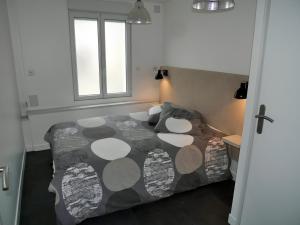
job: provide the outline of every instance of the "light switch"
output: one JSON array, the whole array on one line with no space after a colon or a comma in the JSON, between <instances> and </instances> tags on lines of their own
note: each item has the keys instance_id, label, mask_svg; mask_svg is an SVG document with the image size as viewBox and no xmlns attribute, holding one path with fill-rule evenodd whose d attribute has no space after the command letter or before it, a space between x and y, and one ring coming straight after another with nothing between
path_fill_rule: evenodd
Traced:
<instances>
[{"instance_id":1,"label":"light switch","mask_svg":"<svg viewBox=\"0 0 300 225\"><path fill-rule=\"evenodd\" d=\"M154 13L160 13L161 10L160 5L154 5Z\"/></svg>"}]
</instances>

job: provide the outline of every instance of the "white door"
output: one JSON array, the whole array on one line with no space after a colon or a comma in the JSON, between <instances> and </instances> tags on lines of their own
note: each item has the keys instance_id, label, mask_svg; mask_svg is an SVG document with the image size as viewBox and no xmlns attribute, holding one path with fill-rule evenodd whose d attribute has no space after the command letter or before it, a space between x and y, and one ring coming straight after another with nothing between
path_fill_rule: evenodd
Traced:
<instances>
[{"instance_id":1,"label":"white door","mask_svg":"<svg viewBox=\"0 0 300 225\"><path fill-rule=\"evenodd\" d=\"M262 67L262 77L259 98L259 105L266 104L266 115L274 119L274 124L265 120L262 134L255 133L253 143L246 191L244 205L242 212L241 225L300 225L300 0L272 0L270 3L268 27L266 37L264 59ZM258 105L257 113L260 110Z\"/></svg>"},{"instance_id":2,"label":"white door","mask_svg":"<svg viewBox=\"0 0 300 225\"><path fill-rule=\"evenodd\" d=\"M9 169L7 180L8 190L4 190L3 181L3 172L0 172L0 225L13 225L17 222L18 214L18 202L21 176L22 162L24 151L23 137L22 137L20 117L18 96L14 68L10 36L6 2L5 0L0 0L0 167L8 167Z\"/></svg>"}]
</instances>

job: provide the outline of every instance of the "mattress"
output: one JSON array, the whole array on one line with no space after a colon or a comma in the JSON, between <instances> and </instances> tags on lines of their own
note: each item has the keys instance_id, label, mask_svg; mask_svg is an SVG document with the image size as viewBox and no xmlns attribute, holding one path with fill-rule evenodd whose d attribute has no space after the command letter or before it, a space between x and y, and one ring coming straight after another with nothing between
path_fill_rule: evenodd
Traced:
<instances>
[{"instance_id":1,"label":"mattress","mask_svg":"<svg viewBox=\"0 0 300 225\"><path fill-rule=\"evenodd\" d=\"M222 140L222 134L208 127L204 131L201 136L193 136L180 134L162 133L155 133L153 127L148 125L146 111L127 115L96 117L61 123L51 126L44 138L50 143L55 170L48 190L56 194L55 207L58 222L63 225L72 225L77 224L86 219L126 209L134 206L159 200L180 192L191 190L210 183L222 181L230 178L229 160L226 148Z\"/></svg>"}]
</instances>

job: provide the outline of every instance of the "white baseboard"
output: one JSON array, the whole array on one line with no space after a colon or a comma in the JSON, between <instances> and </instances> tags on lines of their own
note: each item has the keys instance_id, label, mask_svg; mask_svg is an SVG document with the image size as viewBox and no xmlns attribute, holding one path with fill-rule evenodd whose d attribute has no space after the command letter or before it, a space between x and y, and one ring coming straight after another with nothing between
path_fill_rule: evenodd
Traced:
<instances>
[{"instance_id":1,"label":"white baseboard","mask_svg":"<svg viewBox=\"0 0 300 225\"><path fill-rule=\"evenodd\" d=\"M20 175L18 191L17 202L15 218L15 222L14 225L19 225L21 206L22 193L23 187L23 182L25 167L26 155L26 151L24 151L23 154L22 158L21 171Z\"/></svg>"},{"instance_id":2,"label":"white baseboard","mask_svg":"<svg viewBox=\"0 0 300 225\"><path fill-rule=\"evenodd\" d=\"M237 220L232 214L229 214L228 223L231 225L238 225Z\"/></svg>"},{"instance_id":3,"label":"white baseboard","mask_svg":"<svg viewBox=\"0 0 300 225\"><path fill-rule=\"evenodd\" d=\"M45 143L46 144L42 144L30 146L26 146L26 151L28 152L37 151L41 151L50 149L50 145Z\"/></svg>"}]
</instances>

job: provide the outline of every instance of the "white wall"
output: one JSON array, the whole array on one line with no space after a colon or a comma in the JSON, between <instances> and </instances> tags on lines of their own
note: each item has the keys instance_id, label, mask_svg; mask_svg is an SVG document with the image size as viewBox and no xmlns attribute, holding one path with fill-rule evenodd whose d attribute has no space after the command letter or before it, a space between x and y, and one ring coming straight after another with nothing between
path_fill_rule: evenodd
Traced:
<instances>
[{"instance_id":1,"label":"white wall","mask_svg":"<svg viewBox=\"0 0 300 225\"><path fill-rule=\"evenodd\" d=\"M134 25L132 29L132 97L83 101L74 101L72 71L70 53L70 44L68 14L68 9L122 13L127 14L133 5L125 1L79 0L9 0L11 17L13 21L13 35L14 51L16 56L17 79L19 86L21 101L26 100L29 95L38 95L40 106L28 109L34 110L81 105L100 104L110 102L137 101L156 102L159 98L159 82L154 79L153 67L163 65L249 75L249 70L254 22L256 0L236 0L236 8L232 11L223 13L209 14L193 13L191 7L192 1L170 0L163 3L146 2L145 4L151 13L153 24L144 26ZM59 113L55 114L31 115L30 120L24 123L26 146L34 145L33 149L39 149L39 146L45 146L42 136L50 123L64 121L69 117L79 114L65 113L63 115ZM117 112L115 107L110 108L109 113L135 111L139 108L145 108L145 104L140 106L136 107L119 106ZM161 13L154 13L153 5L161 5ZM89 115L88 111L80 110L80 117ZM102 114L107 109L101 108L92 112ZM28 76L28 70L34 71L34 76ZM43 120L43 124L36 122Z\"/></svg>"},{"instance_id":2,"label":"white wall","mask_svg":"<svg viewBox=\"0 0 300 225\"><path fill-rule=\"evenodd\" d=\"M11 0L16 1L17 15L19 19L19 25L21 41L23 51L24 69L23 79L24 95L38 95L40 106L34 109L58 107L107 102L112 100L74 101L71 63L70 54L70 43L68 17L68 8L109 12L128 13L133 4L127 3L108 2L96 0L59 0ZM146 3L152 15L153 23L148 26L133 26L132 33L132 40L133 44L132 55L132 64L133 95L125 100L147 100L156 101L159 97L159 83L154 80L153 67L161 65L163 51L162 48L162 14L153 13L153 3ZM33 70L36 76L27 76L28 70ZM115 101L124 101L124 98L120 99L112 99Z\"/></svg>"},{"instance_id":3,"label":"white wall","mask_svg":"<svg viewBox=\"0 0 300 225\"><path fill-rule=\"evenodd\" d=\"M164 58L166 66L172 66L185 68L206 70L220 72L232 73L236 74L249 75L252 45L255 18L256 0L236 0L236 6L234 10L228 12L216 13L198 13L192 12L192 1L182 0L170 0L165 4L164 47L165 53Z\"/></svg>"},{"instance_id":4,"label":"white wall","mask_svg":"<svg viewBox=\"0 0 300 225\"><path fill-rule=\"evenodd\" d=\"M2 180L1 178L0 191L0 224L7 225L13 225L18 216L18 197L20 193L19 186L21 182L22 161L25 147L23 142L23 138L21 130L20 114L19 109L19 104L13 58L11 44L7 11L6 0L0 0L0 80L0 166L9 166L9 182L10 188L7 192L2 191Z\"/></svg>"},{"instance_id":5,"label":"white wall","mask_svg":"<svg viewBox=\"0 0 300 225\"><path fill-rule=\"evenodd\" d=\"M146 3L146 7L150 10L153 22L151 25L144 26L132 25L132 96L124 98L104 99L84 101L74 101L73 84L70 51L69 23L68 18L68 9L108 12L127 14L132 7L132 4L127 2L111 2L96 0L20 0L10 0L11 10L10 9L11 17L15 20L13 25L14 33L13 40L16 44L19 38L20 46L14 45L16 54L21 55L21 60L16 61L20 69L17 76L20 86L21 96L27 99L29 95L38 95L40 106L28 108L30 110L49 109L61 107L96 104L111 102L135 101L156 102L159 98L159 82L154 79L153 67L162 65L163 51L162 45L163 43L163 14L154 13L153 9L154 5L160 5L163 13L163 4L157 3ZM70 111L62 113L56 113L37 115L36 114L30 115L29 121L23 123L24 127L26 126L25 138L26 144L28 149L39 149L47 147L43 139L43 135L52 124L73 118L74 119L107 113L114 114L148 108L147 104L142 104L105 108L101 108L93 110L81 110L77 112ZM34 76L28 76L28 70L34 71Z\"/></svg>"}]
</instances>

